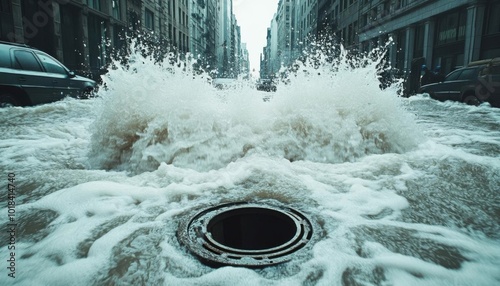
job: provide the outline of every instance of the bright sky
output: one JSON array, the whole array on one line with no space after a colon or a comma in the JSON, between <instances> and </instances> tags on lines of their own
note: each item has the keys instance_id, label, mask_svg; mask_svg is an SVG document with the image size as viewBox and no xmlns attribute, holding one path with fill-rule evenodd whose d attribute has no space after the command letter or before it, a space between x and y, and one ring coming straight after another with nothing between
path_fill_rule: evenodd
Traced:
<instances>
[{"instance_id":1,"label":"bright sky","mask_svg":"<svg viewBox=\"0 0 500 286\"><path fill-rule=\"evenodd\" d=\"M279 0L233 0L233 11L237 20L238 24L241 28L241 38L242 43L246 43L250 59L250 69L256 71L252 73L254 77L258 77L258 72L260 68L260 55L264 46L266 45L266 41L267 29L270 25L273 15L276 13Z\"/></svg>"}]
</instances>

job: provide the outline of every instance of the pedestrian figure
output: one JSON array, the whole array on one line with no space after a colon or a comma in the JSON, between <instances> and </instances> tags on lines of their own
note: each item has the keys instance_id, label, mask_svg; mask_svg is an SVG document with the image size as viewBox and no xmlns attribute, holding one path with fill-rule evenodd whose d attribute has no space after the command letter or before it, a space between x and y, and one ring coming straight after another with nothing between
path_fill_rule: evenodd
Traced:
<instances>
[{"instance_id":1,"label":"pedestrian figure","mask_svg":"<svg viewBox=\"0 0 500 286\"><path fill-rule=\"evenodd\" d=\"M441 69L441 66L439 65L438 64L435 68L434 72L435 82L443 82L445 78L445 76Z\"/></svg>"},{"instance_id":2,"label":"pedestrian figure","mask_svg":"<svg viewBox=\"0 0 500 286\"><path fill-rule=\"evenodd\" d=\"M422 70L424 73L421 78L421 86L423 86L434 82L434 77L432 72L428 69L426 65L422 65Z\"/></svg>"}]
</instances>

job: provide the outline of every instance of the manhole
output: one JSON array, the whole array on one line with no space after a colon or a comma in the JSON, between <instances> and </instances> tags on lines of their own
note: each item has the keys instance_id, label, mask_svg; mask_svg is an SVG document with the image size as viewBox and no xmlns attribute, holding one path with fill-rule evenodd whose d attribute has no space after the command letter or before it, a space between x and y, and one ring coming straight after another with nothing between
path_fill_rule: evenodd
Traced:
<instances>
[{"instance_id":1,"label":"manhole","mask_svg":"<svg viewBox=\"0 0 500 286\"><path fill-rule=\"evenodd\" d=\"M254 203L241 202L220 205L201 211L188 221L181 223L178 232L178 239L205 263L212 266L219 266L226 265L252 267L263 267L281 263L291 260L295 252L305 246L311 239L313 232L311 223L304 214L292 208Z\"/></svg>"}]
</instances>

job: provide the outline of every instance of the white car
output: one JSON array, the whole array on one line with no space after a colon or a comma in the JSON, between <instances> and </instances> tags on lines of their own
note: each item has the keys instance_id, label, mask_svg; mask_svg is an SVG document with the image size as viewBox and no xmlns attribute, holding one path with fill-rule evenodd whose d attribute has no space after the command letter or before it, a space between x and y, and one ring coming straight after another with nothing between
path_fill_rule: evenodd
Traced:
<instances>
[{"instance_id":1,"label":"white car","mask_svg":"<svg viewBox=\"0 0 500 286\"><path fill-rule=\"evenodd\" d=\"M236 79L232 78L216 78L212 80L212 85L216 88L221 90L224 89L236 89L241 87L241 83Z\"/></svg>"}]
</instances>

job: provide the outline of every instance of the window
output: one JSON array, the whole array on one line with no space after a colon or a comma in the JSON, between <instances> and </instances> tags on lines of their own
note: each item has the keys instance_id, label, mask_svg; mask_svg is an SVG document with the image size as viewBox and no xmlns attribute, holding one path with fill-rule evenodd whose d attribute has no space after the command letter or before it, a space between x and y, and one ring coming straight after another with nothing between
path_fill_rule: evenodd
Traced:
<instances>
[{"instance_id":1,"label":"window","mask_svg":"<svg viewBox=\"0 0 500 286\"><path fill-rule=\"evenodd\" d=\"M88 0L88 5L91 9L92 8L96 10L100 10L101 9L100 0Z\"/></svg>"},{"instance_id":2,"label":"window","mask_svg":"<svg viewBox=\"0 0 500 286\"><path fill-rule=\"evenodd\" d=\"M112 3L113 17L119 20L121 20L121 6L120 1L122 0L112 0Z\"/></svg>"},{"instance_id":3,"label":"window","mask_svg":"<svg viewBox=\"0 0 500 286\"><path fill-rule=\"evenodd\" d=\"M500 17L498 17L498 16L500 12L500 4L495 4L497 5L493 6L489 13L489 17L487 25L487 34L489 34L500 33Z\"/></svg>"},{"instance_id":4,"label":"window","mask_svg":"<svg viewBox=\"0 0 500 286\"><path fill-rule=\"evenodd\" d=\"M368 14L366 13L362 15L361 20L361 27L363 27L367 25L368 23Z\"/></svg>"},{"instance_id":5,"label":"window","mask_svg":"<svg viewBox=\"0 0 500 286\"><path fill-rule=\"evenodd\" d=\"M12 32L14 32L14 25L12 12L11 5L11 1L0 1L0 40L8 40L7 35Z\"/></svg>"},{"instance_id":6,"label":"window","mask_svg":"<svg viewBox=\"0 0 500 286\"><path fill-rule=\"evenodd\" d=\"M137 31L139 22L137 13L130 11L129 14L129 24L132 28L132 29Z\"/></svg>"},{"instance_id":7,"label":"window","mask_svg":"<svg viewBox=\"0 0 500 286\"><path fill-rule=\"evenodd\" d=\"M449 81L453 81L457 79L462 71L463 70L458 70L456 71L455 71L451 73L447 76L445 80L446 82Z\"/></svg>"},{"instance_id":8,"label":"window","mask_svg":"<svg viewBox=\"0 0 500 286\"><path fill-rule=\"evenodd\" d=\"M38 62L34 55L30 52L26 51L15 51L15 68L26 70L35 71L42 71L41 67Z\"/></svg>"},{"instance_id":9,"label":"window","mask_svg":"<svg viewBox=\"0 0 500 286\"><path fill-rule=\"evenodd\" d=\"M154 16L153 12L146 8L145 9L145 27L150 30L153 31L154 29Z\"/></svg>"},{"instance_id":10,"label":"window","mask_svg":"<svg viewBox=\"0 0 500 286\"><path fill-rule=\"evenodd\" d=\"M175 2L176 4L175 0L173 2L172 0L173 9L172 7L172 12L173 16L172 14L174 20L176 19L176 15L175 11L176 13L176 9Z\"/></svg>"},{"instance_id":11,"label":"window","mask_svg":"<svg viewBox=\"0 0 500 286\"><path fill-rule=\"evenodd\" d=\"M439 18L439 23L437 37L437 44L440 45L454 42L466 39L465 37L466 12L462 11L452 13Z\"/></svg>"},{"instance_id":12,"label":"window","mask_svg":"<svg viewBox=\"0 0 500 286\"><path fill-rule=\"evenodd\" d=\"M390 1L387 1L387 0L383 2L383 6L382 17L390 14Z\"/></svg>"},{"instance_id":13,"label":"window","mask_svg":"<svg viewBox=\"0 0 500 286\"><path fill-rule=\"evenodd\" d=\"M474 79L476 77L476 73L477 69L475 68L472 68L468 69L464 69L458 78L458 80L465 80Z\"/></svg>"},{"instance_id":14,"label":"window","mask_svg":"<svg viewBox=\"0 0 500 286\"><path fill-rule=\"evenodd\" d=\"M46 71L50 73L67 74L65 69L56 61L45 54L41 53L37 53L37 55Z\"/></svg>"}]
</instances>

